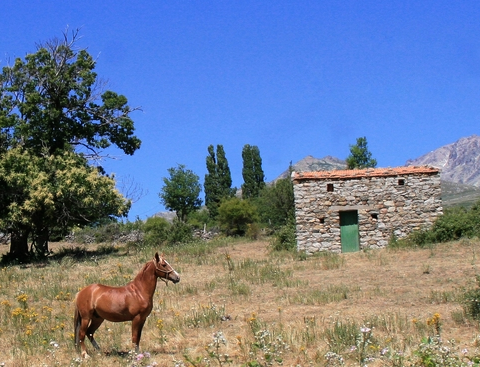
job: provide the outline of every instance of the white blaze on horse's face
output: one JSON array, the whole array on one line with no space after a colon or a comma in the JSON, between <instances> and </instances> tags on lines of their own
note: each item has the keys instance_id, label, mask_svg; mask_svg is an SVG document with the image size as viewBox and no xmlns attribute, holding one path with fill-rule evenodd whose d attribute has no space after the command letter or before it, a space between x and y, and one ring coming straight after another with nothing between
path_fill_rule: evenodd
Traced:
<instances>
[{"instance_id":1,"label":"white blaze on horse's face","mask_svg":"<svg viewBox=\"0 0 480 367\"><path fill-rule=\"evenodd\" d=\"M177 283L180 281L180 277L179 275L168 262L164 259L163 260L163 261L170 272L168 277L173 283Z\"/></svg>"},{"instance_id":2,"label":"white blaze on horse's face","mask_svg":"<svg viewBox=\"0 0 480 367\"><path fill-rule=\"evenodd\" d=\"M173 282L173 283L177 283L181 280L179 275L163 257L159 257L155 256L154 261L156 269L157 276L168 281L169 280Z\"/></svg>"}]
</instances>

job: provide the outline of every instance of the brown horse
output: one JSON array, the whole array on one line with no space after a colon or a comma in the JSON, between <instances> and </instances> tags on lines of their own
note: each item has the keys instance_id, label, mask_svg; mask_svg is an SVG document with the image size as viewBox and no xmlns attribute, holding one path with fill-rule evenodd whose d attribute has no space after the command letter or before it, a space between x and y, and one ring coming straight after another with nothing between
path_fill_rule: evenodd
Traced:
<instances>
[{"instance_id":1,"label":"brown horse","mask_svg":"<svg viewBox=\"0 0 480 367\"><path fill-rule=\"evenodd\" d=\"M132 342L138 352L141 335L144 324L153 307L153 297L159 277L166 282L170 280L175 284L181 280L178 274L163 257L155 253L154 259L146 263L134 280L122 287L113 287L100 284L93 284L84 288L76 294L74 319L75 343L77 348L81 347L81 354L84 358L88 357L85 344L86 335L96 350L100 349L93 336L95 332L105 320L116 322L132 321Z\"/></svg>"}]
</instances>

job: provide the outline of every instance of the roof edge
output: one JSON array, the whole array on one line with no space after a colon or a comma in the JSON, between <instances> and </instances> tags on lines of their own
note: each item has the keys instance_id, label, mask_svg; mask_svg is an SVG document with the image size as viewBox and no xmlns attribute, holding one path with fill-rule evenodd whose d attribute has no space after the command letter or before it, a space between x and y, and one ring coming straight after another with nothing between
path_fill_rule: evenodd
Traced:
<instances>
[{"instance_id":1,"label":"roof edge","mask_svg":"<svg viewBox=\"0 0 480 367\"><path fill-rule=\"evenodd\" d=\"M423 174L432 175L439 174L440 170L437 168L429 166L402 166L404 167L372 168L363 169L343 170L320 171L306 172L292 172L292 180L337 179L365 178L368 177L385 177L409 175L418 175Z\"/></svg>"}]
</instances>

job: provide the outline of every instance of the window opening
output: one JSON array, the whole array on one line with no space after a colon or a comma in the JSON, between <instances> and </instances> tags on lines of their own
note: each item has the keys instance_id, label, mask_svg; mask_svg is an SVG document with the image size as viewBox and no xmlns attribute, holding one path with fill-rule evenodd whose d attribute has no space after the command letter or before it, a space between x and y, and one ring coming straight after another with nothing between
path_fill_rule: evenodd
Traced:
<instances>
[{"instance_id":1,"label":"window opening","mask_svg":"<svg viewBox=\"0 0 480 367\"><path fill-rule=\"evenodd\" d=\"M398 181L398 185L402 186L405 185L405 180L403 179L399 179Z\"/></svg>"},{"instance_id":2,"label":"window opening","mask_svg":"<svg viewBox=\"0 0 480 367\"><path fill-rule=\"evenodd\" d=\"M334 190L334 185L332 184L327 184L327 192L333 192Z\"/></svg>"}]
</instances>

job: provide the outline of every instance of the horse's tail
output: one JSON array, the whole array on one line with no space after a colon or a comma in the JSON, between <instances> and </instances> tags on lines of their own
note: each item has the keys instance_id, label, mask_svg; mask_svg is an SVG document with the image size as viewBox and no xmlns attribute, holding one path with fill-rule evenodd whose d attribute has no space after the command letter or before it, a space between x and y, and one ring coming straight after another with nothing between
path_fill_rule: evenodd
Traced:
<instances>
[{"instance_id":1,"label":"horse's tail","mask_svg":"<svg viewBox=\"0 0 480 367\"><path fill-rule=\"evenodd\" d=\"M75 347L78 349L80 345L79 344L79 339L80 327L82 319L77 305L76 299L75 300L74 322L74 333Z\"/></svg>"}]
</instances>

